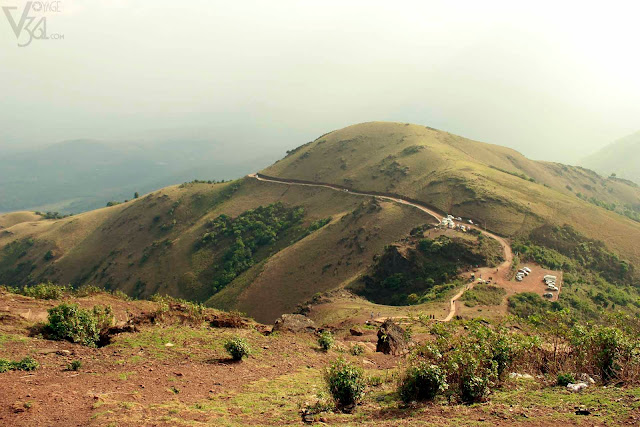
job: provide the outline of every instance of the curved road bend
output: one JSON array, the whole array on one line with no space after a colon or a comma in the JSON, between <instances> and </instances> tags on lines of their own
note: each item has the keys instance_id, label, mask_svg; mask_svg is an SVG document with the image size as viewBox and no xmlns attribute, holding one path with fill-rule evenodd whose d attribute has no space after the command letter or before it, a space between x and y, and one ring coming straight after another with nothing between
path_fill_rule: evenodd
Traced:
<instances>
[{"instance_id":1,"label":"curved road bend","mask_svg":"<svg viewBox=\"0 0 640 427\"><path fill-rule=\"evenodd\" d=\"M490 267L479 269L480 276L485 275L485 277L496 276L495 281L499 284L500 282L507 281L511 267L513 258L511 247L507 241L500 237L494 234L481 229L474 225L466 225L467 227L479 230L485 235L490 237L497 241L503 249L505 261L497 267L497 271ZM357 190L347 190L349 194L370 197L375 197L383 200L387 200L414 207L426 213L436 219L440 223L441 219L441 215L425 206L397 197L384 196ZM256 173L247 176L260 181L290 185L327 188L336 191L345 192L345 189L328 184L295 182L281 178L276 179L261 177ZM455 316L456 310L456 301L462 296L464 292L471 289L475 286L475 282L471 282L450 300L450 309L449 313L443 321L448 322Z\"/></svg>"}]
</instances>

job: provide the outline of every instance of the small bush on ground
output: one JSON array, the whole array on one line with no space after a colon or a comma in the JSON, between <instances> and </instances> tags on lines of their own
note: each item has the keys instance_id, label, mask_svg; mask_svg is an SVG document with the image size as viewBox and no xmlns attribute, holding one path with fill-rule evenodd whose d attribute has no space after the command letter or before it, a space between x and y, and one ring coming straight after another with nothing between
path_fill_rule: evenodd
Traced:
<instances>
[{"instance_id":1,"label":"small bush on ground","mask_svg":"<svg viewBox=\"0 0 640 427\"><path fill-rule=\"evenodd\" d=\"M49 338L56 340L66 340L92 347L96 347L101 338L101 334L107 330L111 325L113 321L113 314L110 306L106 307L94 307L93 310L83 309L76 304L62 304L49 310L48 322L45 326L45 331Z\"/></svg>"},{"instance_id":2,"label":"small bush on ground","mask_svg":"<svg viewBox=\"0 0 640 427\"><path fill-rule=\"evenodd\" d=\"M68 287L54 284L50 282L45 282L34 286L28 287L23 288L21 293L26 296L38 299L44 299L48 300L53 299L60 299L64 294L70 290Z\"/></svg>"},{"instance_id":3,"label":"small bush on ground","mask_svg":"<svg viewBox=\"0 0 640 427\"><path fill-rule=\"evenodd\" d=\"M74 360L67 366L67 370L72 371L78 371L82 366L82 362L79 360Z\"/></svg>"},{"instance_id":4,"label":"small bush on ground","mask_svg":"<svg viewBox=\"0 0 640 427\"><path fill-rule=\"evenodd\" d=\"M446 391L448 395L466 403L481 401L486 398L492 386L496 385L504 376L507 370L527 351L536 345L535 341L523 336L512 333L505 328L499 327L495 329L479 321L470 321L465 326L467 330L463 333L456 333L455 326L448 324L434 324L430 331L436 338L434 342L428 342L419 347L415 353L419 360L407 370L400 388L400 394L403 399L433 399L436 394ZM422 384L424 391L419 388Z\"/></svg>"},{"instance_id":5,"label":"small bush on ground","mask_svg":"<svg viewBox=\"0 0 640 427\"><path fill-rule=\"evenodd\" d=\"M337 408L342 409L355 405L360 402L364 394L366 382L361 369L349 363L342 358L339 358L329 367L325 374L325 381L334 400Z\"/></svg>"},{"instance_id":6,"label":"small bush on ground","mask_svg":"<svg viewBox=\"0 0 640 427\"><path fill-rule=\"evenodd\" d=\"M363 354L365 349L364 348L362 345L358 344L355 344L351 347L350 351L352 355L357 356Z\"/></svg>"},{"instance_id":7,"label":"small bush on ground","mask_svg":"<svg viewBox=\"0 0 640 427\"><path fill-rule=\"evenodd\" d=\"M251 353L250 347L248 343L245 339L238 337L233 337L225 342L224 347L233 360L239 361L243 359L244 357L248 357Z\"/></svg>"},{"instance_id":8,"label":"small bush on ground","mask_svg":"<svg viewBox=\"0 0 640 427\"><path fill-rule=\"evenodd\" d=\"M320 335L318 342L319 345L322 350L326 351L330 350L332 346L333 346L335 341L333 335L328 331L323 331Z\"/></svg>"},{"instance_id":9,"label":"small bush on ground","mask_svg":"<svg viewBox=\"0 0 640 427\"><path fill-rule=\"evenodd\" d=\"M557 385L560 386L566 387L569 383L575 383L575 379L573 375L569 373L565 373L567 374L559 374L557 378Z\"/></svg>"},{"instance_id":10,"label":"small bush on ground","mask_svg":"<svg viewBox=\"0 0 640 427\"><path fill-rule=\"evenodd\" d=\"M10 361L6 359L0 359L0 373L3 373L12 370L31 371L36 370L39 366L36 360L31 357L26 357L19 361Z\"/></svg>"},{"instance_id":11,"label":"small bush on ground","mask_svg":"<svg viewBox=\"0 0 640 427\"><path fill-rule=\"evenodd\" d=\"M404 376L401 381L398 391L401 398L404 402L433 400L437 394L444 392L448 387L446 380L446 373L438 366L422 362L418 362L408 368Z\"/></svg>"}]
</instances>

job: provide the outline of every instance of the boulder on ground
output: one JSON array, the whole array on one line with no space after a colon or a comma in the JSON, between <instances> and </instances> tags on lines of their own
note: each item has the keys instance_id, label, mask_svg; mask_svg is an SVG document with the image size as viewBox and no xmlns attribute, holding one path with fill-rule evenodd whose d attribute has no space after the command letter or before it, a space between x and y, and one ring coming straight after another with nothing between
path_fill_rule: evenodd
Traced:
<instances>
[{"instance_id":1,"label":"boulder on ground","mask_svg":"<svg viewBox=\"0 0 640 427\"><path fill-rule=\"evenodd\" d=\"M315 324L312 320L305 316L298 314L283 314L280 318L276 320L273 327L272 332L278 331L289 332L315 332L317 329Z\"/></svg>"},{"instance_id":2,"label":"boulder on ground","mask_svg":"<svg viewBox=\"0 0 640 427\"><path fill-rule=\"evenodd\" d=\"M391 319L387 319L381 326L377 334L378 340L376 350L377 352L381 352L385 354L395 354L393 355L401 354L407 350L408 346L405 330L396 324Z\"/></svg>"},{"instance_id":3,"label":"boulder on ground","mask_svg":"<svg viewBox=\"0 0 640 427\"><path fill-rule=\"evenodd\" d=\"M350 334L353 336L361 336L365 334L359 326L355 326L350 329Z\"/></svg>"},{"instance_id":4,"label":"boulder on ground","mask_svg":"<svg viewBox=\"0 0 640 427\"><path fill-rule=\"evenodd\" d=\"M588 384L584 382L580 382L575 384L571 383L568 384L567 387L568 390L575 393L580 392L584 389L588 388Z\"/></svg>"}]
</instances>

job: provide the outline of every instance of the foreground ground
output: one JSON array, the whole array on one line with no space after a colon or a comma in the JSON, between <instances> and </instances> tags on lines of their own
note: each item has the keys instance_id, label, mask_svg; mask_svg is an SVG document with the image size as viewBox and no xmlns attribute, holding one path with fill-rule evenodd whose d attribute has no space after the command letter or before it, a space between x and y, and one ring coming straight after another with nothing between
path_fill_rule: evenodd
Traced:
<instances>
[{"instance_id":1,"label":"foreground ground","mask_svg":"<svg viewBox=\"0 0 640 427\"><path fill-rule=\"evenodd\" d=\"M334 425L601 425L637 425L640 420L640 388L593 387L580 394L571 394L563 388L549 386L549 379L510 380L484 403L467 406L440 401L432 404L402 405L395 396L399 368L406 363L405 357L375 353L376 327L361 323L362 336L352 336L346 324L335 330L337 345L327 353L320 351L313 333L267 333L270 328L252 322L240 328L213 328L209 323L193 321L188 317L168 317L153 324L139 324L136 332L117 333L108 345L94 349L66 342L50 341L32 335L35 323L45 317L47 308L57 305L61 301L44 301L2 292L0 296L0 357L15 360L30 355L39 362L40 368L32 372L14 371L1 374L0 425L21 426L45 426L216 425L302 425L300 409L307 404L327 397L323 377L324 367L341 355L365 369L369 381L364 402L353 414L326 412L318 416L318 422ZM119 322L159 309L155 302L125 301L103 294L74 299L85 307L110 304ZM252 356L242 362L231 362L222 347L225 339L235 335L246 337L253 350ZM363 354L354 356L348 351L356 341L366 347ZM414 327L414 339L420 339L426 331L417 323ZM78 372L66 368L74 359L83 362ZM576 409L587 409L591 415L576 415Z\"/></svg>"}]
</instances>

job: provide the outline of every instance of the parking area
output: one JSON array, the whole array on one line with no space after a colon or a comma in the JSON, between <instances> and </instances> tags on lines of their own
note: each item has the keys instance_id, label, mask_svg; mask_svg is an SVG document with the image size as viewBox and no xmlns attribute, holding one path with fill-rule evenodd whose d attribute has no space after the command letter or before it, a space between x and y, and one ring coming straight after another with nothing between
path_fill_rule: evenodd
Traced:
<instances>
[{"instance_id":1,"label":"parking area","mask_svg":"<svg viewBox=\"0 0 640 427\"><path fill-rule=\"evenodd\" d=\"M554 297L550 298L545 298L551 301L557 301L560 293L562 290L562 272L552 270L544 269L534 264L530 263L528 264L522 264L520 268L527 267L532 270L528 276L524 276L522 281L517 281L513 279L509 281L502 282L499 284L507 290L508 295L512 295L516 293L529 292L533 292L542 296L547 293L551 293ZM544 275L551 275L557 277L556 284L558 291L549 291L544 281Z\"/></svg>"}]
</instances>

